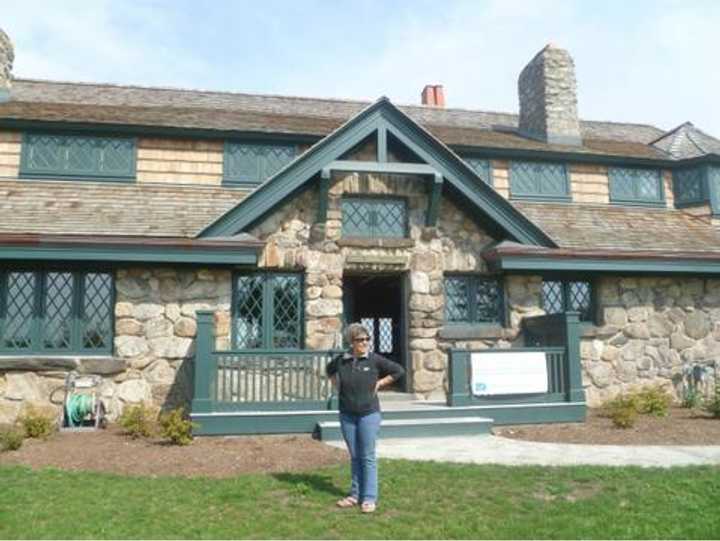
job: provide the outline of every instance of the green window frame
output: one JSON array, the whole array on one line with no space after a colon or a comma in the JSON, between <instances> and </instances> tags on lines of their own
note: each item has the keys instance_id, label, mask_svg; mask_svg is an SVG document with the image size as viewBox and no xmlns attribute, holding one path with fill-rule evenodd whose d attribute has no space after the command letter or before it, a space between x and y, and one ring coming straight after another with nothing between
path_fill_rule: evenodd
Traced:
<instances>
[{"instance_id":1,"label":"green window frame","mask_svg":"<svg viewBox=\"0 0 720 541\"><path fill-rule=\"evenodd\" d=\"M567 164L558 163L513 160L510 164L510 197L515 199L569 201L571 200L570 183Z\"/></svg>"},{"instance_id":2,"label":"green window frame","mask_svg":"<svg viewBox=\"0 0 720 541\"><path fill-rule=\"evenodd\" d=\"M704 166L693 167L677 169L673 171L673 189L675 202L677 207L708 203L708 193L707 178L708 168Z\"/></svg>"},{"instance_id":3,"label":"green window frame","mask_svg":"<svg viewBox=\"0 0 720 541\"><path fill-rule=\"evenodd\" d=\"M304 332L303 283L302 275L297 273L256 273L235 273L233 277L232 326L231 338L233 349L240 350L262 349L267 350L303 349Z\"/></svg>"},{"instance_id":4,"label":"green window frame","mask_svg":"<svg viewBox=\"0 0 720 541\"><path fill-rule=\"evenodd\" d=\"M580 312L580 322L594 322L596 309L595 288L592 280L548 279L544 279L542 283L542 307L546 314L552 314L563 313L567 311Z\"/></svg>"},{"instance_id":5,"label":"green window frame","mask_svg":"<svg viewBox=\"0 0 720 541\"><path fill-rule=\"evenodd\" d=\"M342 226L342 236L348 238L404 238L408 236L408 223L407 202L404 198L392 197L366 197L350 196L341 199Z\"/></svg>"},{"instance_id":6,"label":"green window frame","mask_svg":"<svg viewBox=\"0 0 720 541\"><path fill-rule=\"evenodd\" d=\"M661 169L621 167L609 167L608 171L610 202L616 204L622 204L660 207L665 206L665 195Z\"/></svg>"},{"instance_id":7,"label":"green window frame","mask_svg":"<svg viewBox=\"0 0 720 541\"><path fill-rule=\"evenodd\" d=\"M494 185L493 181L491 161L487 159L471 156L463 156L462 158L465 162L481 179L484 183L492 187Z\"/></svg>"},{"instance_id":8,"label":"green window frame","mask_svg":"<svg viewBox=\"0 0 720 541\"><path fill-rule=\"evenodd\" d=\"M445 322L451 324L469 323L474 324L503 324L505 320L504 315L504 290L501 278L477 275L446 275L444 279L445 305Z\"/></svg>"},{"instance_id":9,"label":"green window frame","mask_svg":"<svg viewBox=\"0 0 720 541\"><path fill-rule=\"evenodd\" d=\"M230 186L253 188L265 181L295 159L298 154L297 145L288 143L271 143L240 141L226 141L224 146L223 169L223 184Z\"/></svg>"},{"instance_id":10,"label":"green window frame","mask_svg":"<svg viewBox=\"0 0 720 541\"><path fill-rule=\"evenodd\" d=\"M0 354L112 354L114 334L114 302L115 298L114 277L110 272L98 271L37 270L18 269L0 271Z\"/></svg>"},{"instance_id":11,"label":"green window frame","mask_svg":"<svg viewBox=\"0 0 720 541\"><path fill-rule=\"evenodd\" d=\"M88 135L27 132L23 134L20 169L20 176L24 178L37 178L63 180L67 179L92 180L133 181L136 176L136 139L128 137L107 137Z\"/></svg>"}]
</instances>

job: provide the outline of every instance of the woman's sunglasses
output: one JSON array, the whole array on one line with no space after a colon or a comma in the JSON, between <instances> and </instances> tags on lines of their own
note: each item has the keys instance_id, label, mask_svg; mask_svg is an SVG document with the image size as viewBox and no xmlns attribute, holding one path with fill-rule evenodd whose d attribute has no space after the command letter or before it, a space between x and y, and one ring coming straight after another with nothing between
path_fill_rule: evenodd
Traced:
<instances>
[{"instance_id":1,"label":"woman's sunglasses","mask_svg":"<svg viewBox=\"0 0 720 541\"><path fill-rule=\"evenodd\" d=\"M370 338L368 337L363 337L359 338L356 338L352 341L357 342L369 342L370 340Z\"/></svg>"}]
</instances>

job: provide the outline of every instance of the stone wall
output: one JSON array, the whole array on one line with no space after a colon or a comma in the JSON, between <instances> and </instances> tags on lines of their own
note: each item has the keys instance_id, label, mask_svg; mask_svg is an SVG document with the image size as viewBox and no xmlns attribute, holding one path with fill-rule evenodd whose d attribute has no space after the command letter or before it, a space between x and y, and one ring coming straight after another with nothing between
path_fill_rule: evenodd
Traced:
<instances>
[{"instance_id":1,"label":"stone wall","mask_svg":"<svg viewBox=\"0 0 720 541\"><path fill-rule=\"evenodd\" d=\"M11 86L12 78L12 71L14 59L14 47L8 35L0 28L0 98L7 98Z\"/></svg>"},{"instance_id":2,"label":"stone wall","mask_svg":"<svg viewBox=\"0 0 720 541\"><path fill-rule=\"evenodd\" d=\"M709 364L720 359L720 280L705 280L698 278L679 278L607 277L598 281L599 317L602 325L586 332L581 344L584 373L584 383L587 387L589 404L596 405L620 392L642 384L664 383L675 390L684 365L696 363Z\"/></svg>"},{"instance_id":3,"label":"stone wall","mask_svg":"<svg viewBox=\"0 0 720 541\"><path fill-rule=\"evenodd\" d=\"M190 364L194 351L194 339L197 328L195 314L197 310L216 310L217 348L229 347L230 323L231 273L225 270L188 270L135 268L116 271L115 356L89 358L67 357L4 358L0 371L0 423L12 422L25 406L60 409L50 402L50 393L62 386L69 370L102 374L104 378L100 391L111 419L116 418L127 403L147 402L163 408L188 406L192 395ZM61 390L54 393L56 405L61 403L63 395ZM1 371L11 366L28 368L19 370Z\"/></svg>"},{"instance_id":4,"label":"stone wall","mask_svg":"<svg viewBox=\"0 0 720 541\"><path fill-rule=\"evenodd\" d=\"M329 194L328 217L325 225L315 225L318 193L316 189L309 190L260 224L250 233L267 242L260 263L261 267L300 271L305 273L305 289L306 347L323 349L340 347L343 316L342 287L344 273L394 273L407 275L409 284L409 353L412 386L415 392L426 395L444 389L447 358L440 348L444 311L443 272L485 272L486 268L480 254L484 247L493 241L478 225L451 202L443 199L437 227L429 228L424 224L428 203L428 183L422 179L391 175L367 175L349 174L332 178ZM410 238L378 241L341 238L341 199L344 194L385 194L407 198Z\"/></svg>"}]
</instances>

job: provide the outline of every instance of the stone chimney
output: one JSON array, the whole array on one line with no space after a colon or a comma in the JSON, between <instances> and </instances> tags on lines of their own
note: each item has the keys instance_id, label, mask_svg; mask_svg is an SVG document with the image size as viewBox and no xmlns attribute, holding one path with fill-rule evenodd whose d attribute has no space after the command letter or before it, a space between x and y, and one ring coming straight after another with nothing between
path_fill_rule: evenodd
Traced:
<instances>
[{"instance_id":1,"label":"stone chimney","mask_svg":"<svg viewBox=\"0 0 720 541\"><path fill-rule=\"evenodd\" d=\"M566 145L582 145L577 108L576 82L573 58L566 51L551 43L539 52L522 71L518 80L519 101L520 105L519 130L523 135L550 143Z\"/></svg>"},{"instance_id":2,"label":"stone chimney","mask_svg":"<svg viewBox=\"0 0 720 541\"><path fill-rule=\"evenodd\" d=\"M421 94L421 102L423 105L445 108L445 98L443 85L426 85Z\"/></svg>"},{"instance_id":3,"label":"stone chimney","mask_svg":"<svg viewBox=\"0 0 720 541\"><path fill-rule=\"evenodd\" d=\"M14 51L12 43L6 33L0 28L0 102L6 101L9 99L12 76L12 69L14 58Z\"/></svg>"}]
</instances>

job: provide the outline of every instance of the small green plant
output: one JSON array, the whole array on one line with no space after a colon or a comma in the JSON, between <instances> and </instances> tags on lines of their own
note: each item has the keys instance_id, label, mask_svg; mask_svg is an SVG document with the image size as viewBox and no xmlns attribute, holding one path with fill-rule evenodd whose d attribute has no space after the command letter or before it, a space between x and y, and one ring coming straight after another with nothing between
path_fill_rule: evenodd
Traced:
<instances>
[{"instance_id":1,"label":"small green plant","mask_svg":"<svg viewBox=\"0 0 720 541\"><path fill-rule=\"evenodd\" d=\"M633 427L636 421L638 414L638 405L637 396L632 395L620 395L606 402L603 406L604 414L612 420L614 426L625 429Z\"/></svg>"},{"instance_id":2,"label":"small green plant","mask_svg":"<svg viewBox=\"0 0 720 541\"><path fill-rule=\"evenodd\" d=\"M192 432L193 428L199 426L186 418L183 408L180 407L163 414L159 417L160 433L163 438L169 440L172 444L179 445L187 445L191 443L192 439Z\"/></svg>"},{"instance_id":3,"label":"small green plant","mask_svg":"<svg viewBox=\"0 0 720 541\"><path fill-rule=\"evenodd\" d=\"M143 403L132 405L126 407L121 415L118 419L118 423L133 439L142 438L149 438L154 434L156 427L156 423L157 413L155 409Z\"/></svg>"},{"instance_id":4,"label":"small green plant","mask_svg":"<svg viewBox=\"0 0 720 541\"><path fill-rule=\"evenodd\" d=\"M714 381L713 389L705 403L705 411L717 419L720 419L720 378L718 378L718 365L715 363L715 373L713 377Z\"/></svg>"},{"instance_id":5,"label":"small green plant","mask_svg":"<svg viewBox=\"0 0 720 541\"><path fill-rule=\"evenodd\" d=\"M39 438L46 439L57 429L56 420L53 416L31 406L26 409L23 414L18 417L18 422L26 438Z\"/></svg>"},{"instance_id":6,"label":"small green plant","mask_svg":"<svg viewBox=\"0 0 720 541\"><path fill-rule=\"evenodd\" d=\"M9 426L0 428L0 452L19 450L23 443L25 434L23 430L19 427L13 426Z\"/></svg>"},{"instance_id":7,"label":"small green plant","mask_svg":"<svg viewBox=\"0 0 720 541\"><path fill-rule=\"evenodd\" d=\"M635 392L636 402L638 413L653 415L659 417L664 417L668 415L673 398L663 384L647 386Z\"/></svg>"}]
</instances>

